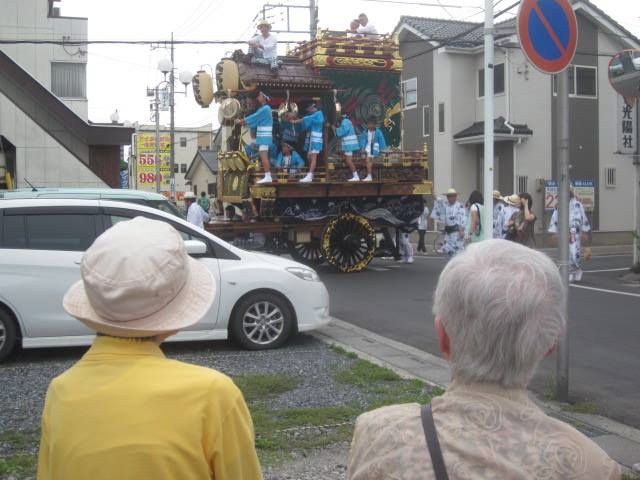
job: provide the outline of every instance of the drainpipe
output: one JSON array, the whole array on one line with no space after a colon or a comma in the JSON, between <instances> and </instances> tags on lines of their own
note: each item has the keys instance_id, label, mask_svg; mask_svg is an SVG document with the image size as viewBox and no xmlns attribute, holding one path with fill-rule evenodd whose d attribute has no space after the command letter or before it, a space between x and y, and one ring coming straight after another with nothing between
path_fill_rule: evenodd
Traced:
<instances>
[{"instance_id":1,"label":"drainpipe","mask_svg":"<svg viewBox=\"0 0 640 480\"><path fill-rule=\"evenodd\" d=\"M510 135L514 136L515 128L510 123L510 97L511 93L510 88L510 72L509 49L505 47L505 75L506 93L505 97L506 117L505 125L510 131ZM517 175L516 171L517 163L517 154L516 143L513 141L513 193L517 193ZM520 143L521 139L517 142Z\"/></svg>"}]
</instances>

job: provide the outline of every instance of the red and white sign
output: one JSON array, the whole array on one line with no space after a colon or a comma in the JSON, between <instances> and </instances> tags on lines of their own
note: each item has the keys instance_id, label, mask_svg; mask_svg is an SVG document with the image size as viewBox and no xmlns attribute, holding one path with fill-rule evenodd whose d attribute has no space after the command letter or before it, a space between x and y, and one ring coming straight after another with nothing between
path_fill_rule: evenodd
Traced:
<instances>
[{"instance_id":1,"label":"red and white sign","mask_svg":"<svg viewBox=\"0 0 640 480\"><path fill-rule=\"evenodd\" d=\"M565 69L571 62L576 51L578 34L576 17L572 7L568 0L522 0L519 10L517 20L518 35L523 52L529 61L539 70L544 73L555 74Z\"/></svg>"}]
</instances>

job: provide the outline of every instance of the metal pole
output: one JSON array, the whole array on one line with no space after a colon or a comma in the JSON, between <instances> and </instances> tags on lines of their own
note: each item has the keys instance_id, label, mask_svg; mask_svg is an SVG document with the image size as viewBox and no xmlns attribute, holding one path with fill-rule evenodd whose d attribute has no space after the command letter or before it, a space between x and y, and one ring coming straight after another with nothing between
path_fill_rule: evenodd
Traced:
<instances>
[{"instance_id":1,"label":"metal pole","mask_svg":"<svg viewBox=\"0 0 640 480\"><path fill-rule=\"evenodd\" d=\"M494 75L493 67L494 57L493 1L494 0L485 0L484 56L484 196L484 214L482 219L483 229L483 236L485 240L492 238L493 212L492 204L494 157Z\"/></svg>"},{"instance_id":2,"label":"metal pole","mask_svg":"<svg viewBox=\"0 0 640 480\"><path fill-rule=\"evenodd\" d=\"M160 140L159 117L159 84L155 88L155 156L154 160L155 164L155 168L156 192L160 193L161 189L160 174Z\"/></svg>"},{"instance_id":3,"label":"metal pole","mask_svg":"<svg viewBox=\"0 0 640 480\"><path fill-rule=\"evenodd\" d=\"M636 131L635 148L636 154L632 154L633 163L636 167L634 211L635 215L635 232L633 244L633 266L638 265L640 261L639 255L640 241L640 160L638 144L640 140L640 131L638 128L640 125L640 102L636 99L633 106L636 117Z\"/></svg>"},{"instance_id":4,"label":"metal pole","mask_svg":"<svg viewBox=\"0 0 640 480\"><path fill-rule=\"evenodd\" d=\"M558 217L558 263L565 291L568 296L569 284L569 190L570 186L569 167L569 149L570 145L569 136L569 94L568 73L566 69L557 75L557 102L558 136L557 143ZM557 351L556 392L558 400L565 402L568 401L569 391L569 330L568 325L564 336L559 340ZM568 319L567 304L565 304L564 308Z\"/></svg>"},{"instance_id":5,"label":"metal pole","mask_svg":"<svg viewBox=\"0 0 640 480\"><path fill-rule=\"evenodd\" d=\"M172 68L170 72L169 84L170 92L170 170L169 181L170 199L175 202L176 198L175 177L175 107L175 97L174 80L175 82L174 73L174 44L173 31L171 35L170 59L172 64Z\"/></svg>"},{"instance_id":6,"label":"metal pole","mask_svg":"<svg viewBox=\"0 0 640 480\"><path fill-rule=\"evenodd\" d=\"M318 23L317 15L316 4L315 0L309 0L310 16L310 39L312 40L316 38L317 32L317 21Z\"/></svg>"}]
</instances>

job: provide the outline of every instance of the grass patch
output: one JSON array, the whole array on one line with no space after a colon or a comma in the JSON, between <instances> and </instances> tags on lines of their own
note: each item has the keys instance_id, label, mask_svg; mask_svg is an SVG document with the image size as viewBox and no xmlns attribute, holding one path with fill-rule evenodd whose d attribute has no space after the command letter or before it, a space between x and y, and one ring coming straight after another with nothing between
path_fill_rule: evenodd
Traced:
<instances>
[{"instance_id":1,"label":"grass patch","mask_svg":"<svg viewBox=\"0 0 640 480\"><path fill-rule=\"evenodd\" d=\"M577 403L567 405L563 407L564 410L575 413L592 414L599 414L601 410L600 406L594 403L588 402L575 402Z\"/></svg>"},{"instance_id":2,"label":"grass patch","mask_svg":"<svg viewBox=\"0 0 640 480\"><path fill-rule=\"evenodd\" d=\"M234 377L234 381L243 394L247 402L257 401L275 398L284 393L292 390L298 387L300 383L299 379L295 377L283 374L251 374Z\"/></svg>"},{"instance_id":3,"label":"grass patch","mask_svg":"<svg viewBox=\"0 0 640 480\"><path fill-rule=\"evenodd\" d=\"M358 357L356 353L345 350L344 348L340 346L335 344L331 344L330 346L331 350L338 354L339 354L346 357L350 359L357 359Z\"/></svg>"},{"instance_id":4,"label":"grass patch","mask_svg":"<svg viewBox=\"0 0 640 480\"><path fill-rule=\"evenodd\" d=\"M398 374L387 368L379 366L364 360L357 360L351 367L339 370L335 373L336 380L340 383L354 386L371 395L370 409L392 404L403 403L415 403L424 404L429 403L433 396L441 395L444 391L443 389L430 387L420 380L416 379L403 379Z\"/></svg>"},{"instance_id":5,"label":"grass patch","mask_svg":"<svg viewBox=\"0 0 640 480\"><path fill-rule=\"evenodd\" d=\"M0 445L2 445L4 450L7 450L11 452L21 452L38 445L39 441L39 433L35 432L29 432L13 431L9 430L9 431L0 432Z\"/></svg>"},{"instance_id":6,"label":"grass patch","mask_svg":"<svg viewBox=\"0 0 640 480\"><path fill-rule=\"evenodd\" d=\"M10 475L14 477L18 480L22 478L32 478L35 474L37 463L37 455L17 454L19 455L14 455L0 458L0 477L3 478Z\"/></svg>"},{"instance_id":7,"label":"grass patch","mask_svg":"<svg viewBox=\"0 0 640 480\"><path fill-rule=\"evenodd\" d=\"M640 474L635 473L631 472L624 472L621 477L621 480L640 480Z\"/></svg>"}]
</instances>

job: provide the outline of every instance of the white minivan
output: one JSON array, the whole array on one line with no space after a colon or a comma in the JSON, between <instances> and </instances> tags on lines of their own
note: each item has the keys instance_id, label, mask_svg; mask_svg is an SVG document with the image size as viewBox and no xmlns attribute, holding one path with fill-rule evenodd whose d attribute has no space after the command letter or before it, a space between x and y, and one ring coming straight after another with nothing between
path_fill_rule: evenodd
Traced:
<instances>
[{"instance_id":1,"label":"white minivan","mask_svg":"<svg viewBox=\"0 0 640 480\"><path fill-rule=\"evenodd\" d=\"M327 290L315 271L305 265L281 257L239 249L174 215L146 206L106 200L58 199L5 199L0 202L0 360L5 359L17 345L27 348L84 345L92 343L93 333L80 322L68 316L62 307L62 298L68 287L80 278L79 266L83 253L102 232L118 222L141 216L168 222L183 235L188 253L205 264L217 280L216 299L208 313L200 322L172 337L169 341L212 340L232 338L249 350L280 347L293 333L312 330L329 322L329 298Z\"/></svg>"}]
</instances>

